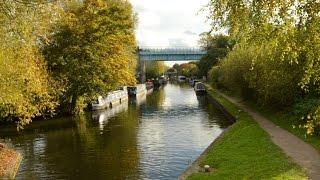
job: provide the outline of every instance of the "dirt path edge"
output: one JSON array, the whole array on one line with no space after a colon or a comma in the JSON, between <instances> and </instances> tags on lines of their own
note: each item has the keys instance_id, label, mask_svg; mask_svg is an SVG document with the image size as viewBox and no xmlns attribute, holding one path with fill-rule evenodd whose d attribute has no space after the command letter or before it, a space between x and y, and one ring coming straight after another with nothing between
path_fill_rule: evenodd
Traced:
<instances>
[{"instance_id":1,"label":"dirt path edge","mask_svg":"<svg viewBox=\"0 0 320 180\"><path fill-rule=\"evenodd\" d=\"M306 172L309 178L313 180L320 180L320 155L319 151L312 146L291 133L281 128L263 116L261 115L238 99L228 96L216 90L214 91L234 104L248 113L260 126L262 128L268 133L271 138L272 142L281 148L286 155L290 157L293 161L302 167Z\"/></svg>"}]
</instances>

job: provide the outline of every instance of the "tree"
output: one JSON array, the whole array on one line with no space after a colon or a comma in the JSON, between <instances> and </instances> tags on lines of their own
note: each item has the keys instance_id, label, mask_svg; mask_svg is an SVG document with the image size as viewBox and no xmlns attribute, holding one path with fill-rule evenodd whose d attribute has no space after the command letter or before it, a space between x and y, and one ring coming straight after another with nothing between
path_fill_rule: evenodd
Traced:
<instances>
[{"instance_id":1,"label":"tree","mask_svg":"<svg viewBox=\"0 0 320 180\"><path fill-rule=\"evenodd\" d=\"M51 41L43 49L49 69L53 76L63 87L64 91L61 97L61 101L65 110L70 113L81 112L83 108L84 102L101 95L106 95L109 91L114 90L121 86L135 84L135 71L136 61L135 50L136 44L134 32L135 24L135 17L133 13L131 5L126 0L86 0L78 7L71 9L67 12L68 18L60 22L51 38Z\"/></svg>"},{"instance_id":2,"label":"tree","mask_svg":"<svg viewBox=\"0 0 320 180\"><path fill-rule=\"evenodd\" d=\"M156 78L164 74L166 71L168 69L163 61L150 61L146 62L146 75L148 79L155 78Z\"/></svg>"},{"instance_id":3,"label":"tree","mask_svg":"<svg viewBox=\"0 0 320 180\"><path fill-rule=\"evenodd\" d=\"M311 0L304 1L300 0L279 1L273 0L252 1L240 0L236 1L232 0L216 0L210 2L208 8L210 14L210 18L215 29L227 28L231 39L237 43L233 50L233 54L227 57L228 63L222 63L220 73L216 73L228 79L228 75L223 73L224 70L231 73L230 69L236 70L231 74L235 74L243 80L254 92L257 96L258 100L271 105L271 102L280 102L281 105L291 106L295 101L311 96L318 98L320 97L320 37L320 20L319 13L320 9L319 2ZM304 121L307 122L307 132L311 134L316 132L320 134L320 105L318 104L318 110L311 109ZM239 65L241 60L246 61L250 66L246 68L235 66ZM243 74L235 72L240 69L246 69ZM249 54L249 58L244 58Z\"/></svg>"},{"instance_id":4,"label":"tree","mask_svg":"<svg viewBox=\"0 0 320 180\"><path fill-rule=\"evenodd\" d=\"M10 0L0 1L0 21L2 25L0 28L0 115L1 120L17 121L17 125L18 129L31 122L34 117L38 116L53 115L55 109L58 103L56 98L57 92L56 84L47 72L45 61L39 49L39 39L46 39L51 26L58 18L61 9L55 2L47 3L42 3L37 1L33 2L23 2Z\"/></svg>"},{"instance_id":5,"label":"tree","mask_svg":"<svg viewBox=\"0 0 320 180\"><path fill-rule=\"evenodd\" d=\"M173 67L179 74L180 70L180 65L176 63L173 65Z\"/></svg>"},{"instance_id":6,"label":"tree","mask_svg":"<svg viewBox=\"0 0 320 180\"><path fill-rule=\"evenodd\" d=\"M207 50L207 54L200 60L198 64L199 70L199 76L207 76L209 71L212 67L212 66L216 65L219 60L220 59L224 58L232 47L232 44L229 39L228 36L222 35L217 35L213 36L210 34L206 33L202 33L199 42L202 47Z\"/></svg>"},{"instance_id":7,"label":"tree","mask_svg":"<svg viewBox=\"0 0 320 180\"><path fill-rule=\"evenodd\" d=\"M190 63L185 63L180 65L180 74L184 76L189 77L197 76L199 68L198 70L198 68L197 64L193 62L188 62Z\"/></svg>"}]
</instances>

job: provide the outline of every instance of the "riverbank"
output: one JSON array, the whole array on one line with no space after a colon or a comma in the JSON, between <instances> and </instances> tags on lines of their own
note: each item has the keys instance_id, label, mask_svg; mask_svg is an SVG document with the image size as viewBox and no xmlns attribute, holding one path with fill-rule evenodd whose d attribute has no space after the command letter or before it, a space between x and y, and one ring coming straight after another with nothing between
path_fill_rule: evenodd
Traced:
<instances>
[{"instance_id":1,"label":"riverbank","mask_svg":"<svg viewBox=\"0 0 320 180\"><path fill-rule=\"evenodd\" d=\"M207 92L221 104L237 119L236 123L229 128L227 132L222 135L208 151L206 155L200 163L200 166L209 165L213 168L213 172L207 173L200 172L191 175L188 179L234 179L235 177L238 179L269 179L273 178L280 179L307 179L305 171L291 160L280 148L273 143L270 137L254 120L249 114L241 110L236 106L213 90L211 89Z\"/></svg>"},{"instance_id":2,"label":"riverbank","mask_svg":"<svg viewBox=\"0 0 320 180\"><path fill-rule=\"evenodd\" d=\"M0 146L0 179L14 179L19 168L22 158L21 154L11 149L5 147L1 148Z\"/></svg>"},{"instance_id":3,"label":"riverbank","mask_svg":"<svg viewBox=\"0 0 320 180\"><path fill-rule=\"evenodd\" d=\"M249 107L255 111L262 115L275 124L283 129L287 130L288 131L302 140L311 145L320 152L320 136L311 135L307 135L306 130L303 126L303 122L301 122L300 117L299 117L291 112L289 111L295 111L291 109L279 111L273 110L275 109L260 106L255 102L248 100L243 99L241 96L237 95L238 96L231 95L231 92L225 91L223 91L223 93L229 96L237 99L243 104Z\"/></svg>"},{"instance_id":4,"label":"riverbank","mask_svg":"<svg viewBox=\"0 0 320 180\"><path fill-rule=\"evenodd\" d=\"M298 117L287 112L277 112L271 109L267 109L259 107L258 105L252 102L243 102L247 105L267 118L278 126L288 131L298 137L302 140L311 145L320 152L320 138L319 136L309 135L306 134L306 129L298 126L303 126L300 120L301 117Z\"/></svg>"}]
</instances>

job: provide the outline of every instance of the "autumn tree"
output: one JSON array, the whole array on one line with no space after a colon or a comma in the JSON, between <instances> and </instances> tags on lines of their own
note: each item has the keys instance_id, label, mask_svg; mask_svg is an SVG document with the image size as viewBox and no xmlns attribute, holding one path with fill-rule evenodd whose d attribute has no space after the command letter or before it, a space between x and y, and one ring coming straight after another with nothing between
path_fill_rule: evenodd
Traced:
<instances>
[{"instance_id":1,"label":"autumn tree","mask_svg":"<svg viewBox=\"0 0 320 180\"><path fill-rule=\"evenodd\" d=\"M58 88L56 88L55 83L46 70L46 64L39 48L41 46L40 39L45 39L50 32L50 28L53 22L58 19L61 8L55 2L33 1L26 1L2 0L0 3L0 22L2 26L0 28L0 112L0 118L3 120L16 121L19 129L23 128L23 126L31 122L34 117L39 116L52 115L57 105L57 100L56 96Z\"/></svg>"},{"instance_id":2,"label":"autumn tree","mask_svg":"<svg viewBox=\"0 0 320 180\"><path fill-rule=\"evenodd\" d=\"M187 77L193 77L198 75L199 71L197 64L198 63L192 62L188 62L190 63L185 63L181 64L179 68L180 70L179 74Z\"/></svg>"},{"instance_id":3,"label":"autumn tree","mask_svg":"<svg viewBox=\"0 0 320 180\"><path fill-rule=\"evenodd\" d=\"M211 74L220 76L219 78L213 77L213 79L220 79L220 83L232 90L235 85L241 89L251 89L255 99L263 104L280 108L292 106L297 100L311 97L320 98L320 80L320 18L319 14L320 10L319 2L312 0L290 0L286 1L268 0L254 1L240 0L215 0L210 2L208 7L213 29L227 29L231 39L237 44L225 59L221 61L220 68L215 68ZM304 121L309 134L316 133L320 134L320 104L310 107L309 112L305 112L306 117Z\"/></svg>"},{"instance_id":4,"label":"autumn tree","mask_svg":"<svg viewBox=\"0 0 320 180\"><path fill-rule=\"evenodd\" d=\"M164 61L147 61L146 64L146 76L148 79L155 78L156 78L164 74L168 68L165 64Z\"/></svg>"},{"instance_id":5,"label":"autumn tree","mask_svg":"<svg viewBox=\"0 0 320 180\"><path fill-rule=\"evenodd\" d=\"M98 96L107 94L109 91L114 90L121 86L128 85L135 85L135 79L134 74L136 63L135 49L136 45L134 32L135 24L135 17L133 13L131 5L126 0L85 0L78 6L69 9L67 13L67 19L63 19L58 25L48 44L43 49L48 68L54 79L62 85L64 90L61 99L63 109L70 113L81 112L85 105L89 100Z\"/></svg>"}]
</instances>

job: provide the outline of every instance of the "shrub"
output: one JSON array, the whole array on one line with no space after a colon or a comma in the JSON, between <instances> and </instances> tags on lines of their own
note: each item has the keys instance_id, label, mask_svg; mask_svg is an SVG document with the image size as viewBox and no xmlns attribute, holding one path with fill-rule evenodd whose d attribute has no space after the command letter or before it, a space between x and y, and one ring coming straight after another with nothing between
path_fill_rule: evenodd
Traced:
<instances>
[{"instance_id":1,"label":"shrub","mask_svg":"<svg viewBox=\"0 0 320 180\"><path fill-rule=\"evenodd\" d=\"M221 86L220 81L221 77L220 66L213 66L208 73L208 81L210 82L213 87L220 88Z\"/></svg>"},{"instance_id":2,"label":"shrub","mask_svg":"<svg viewBox=\"0 0 320 180\"><path fill-rule=\"evenodd\" d=\"M306 120L306 125L305 123L304 127L306 130L308 135L315 135L319 136L320 134L320 106L318 106L315 111L311 111L310 114L305 117L304 116L304 120Z\"/></svg>"},{"instance_id":3,"label":"shrub","mask_svg":"<svg viewBox=\"0 0 320 180\"><path fill-rule=\"evenodd\" d=\"M316 97L313 97L309 98L305 98L300 100L296 103L294 105L292 109L292 114L298 117L303 117L311 112L315 112L316 111L318 106L320 103L320 99Z\"/></svg>"},{"instance_id":4,"label":"shrub","mask_svg":"<svg viewBox=\"0 0 320 180\"><path fill-rule=\"evenodd\" d=\"M233 50L235 51L230 52L226 58L221 61L220 65L221 67L219 71L221 75L219 79L219 83L225 88L231 91L244 96L244 97L248 97L252 95L251 91L249 88L248 83L245 78L246 73L250 70L252 61L254 54L254 50L252 49L248 50L242 47L237 47Z\"/></svg>"},{"instance_id":5,"label":"shrub","mask_svg":"<svg viewBox=\"0 0 320 180\"><path fill-rule=\"evenodd\" d=\"M294 63L289 63L286 61L284 61L279 58L283 52L279 50L278 46L273 45L273 43L269 43L261 46L255 50L256 55L252 61L252 66L250 70L245 76L250 88L254 89L256 93L257 97L257 101L265 105L268 105L277 108L281 108L291 106L294 102L296 98L300 96L301 89L298 85L301 78L301 69L298 64Z\"/></svg>"}]
</instances>

